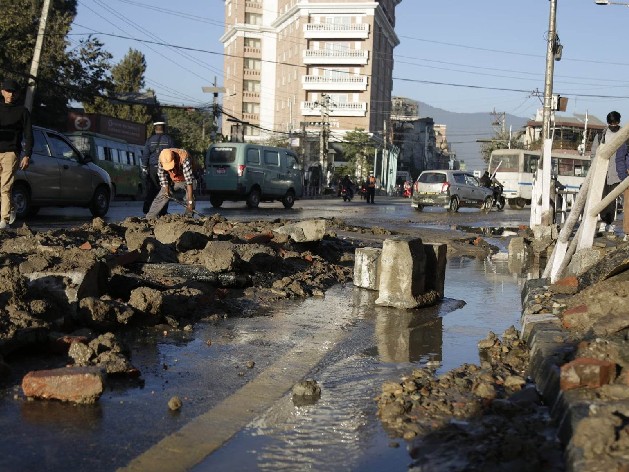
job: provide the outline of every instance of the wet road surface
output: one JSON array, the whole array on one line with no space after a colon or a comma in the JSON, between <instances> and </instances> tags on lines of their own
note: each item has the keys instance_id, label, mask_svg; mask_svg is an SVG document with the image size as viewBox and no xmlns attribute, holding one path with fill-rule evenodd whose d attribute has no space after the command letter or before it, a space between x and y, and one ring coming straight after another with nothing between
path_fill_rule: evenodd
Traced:
<instances>
[{"instance_id":1,"label":"wet road surface","mask_svg":"<svg viewBox=\"0 0 629 472\"><path fill-rule=\"evenodd\" d=\"M405 470L410 460L403 441L389 439L377 420L375 400L383 380L396 380L415 367L431 363L443 371L467 362L478 362L476 343L492 330L498 333L518 322L520 279L511 273L505 260L481 260L464 257L449 259L446 274L446 300L436 308L408 311L374 306L374 293L349 286L337 286L327 292L325 298L286 302L277 306L272 316L223 319L216 323L198 324L193 332L156 332L143 338L132 338L132 363L144 373L142 385L127 381L112 385L95 406L74 406L53 402L28 402L18 396L19 388L4 390L0 399L0 426L4 433L0 448L0 471L42 470L57 471L78 470L109 471L123 467L132 470L340 470ZM451 227L453 219L486 225L481 218L492 219L473 210L455 215L422 213L409 209L408 201L402 200L355 210L357 221L378 221L379 226L422 224ZM315 405L297 407L291 402L290 387L303 378L314 378L322 387L322 397ZM349 211L341 204L318 209L307 212L347 218ZM252 219L286 217L282 206L252 213ZM181 396L184 406L180 412L170 413L166 404L173 395ZM505 212L499 218L514 225L524 212ZM247 210L226 208L220 211L229 219L236 219ZM28 358L14 366L16 379L31 366ZM124 204L112 214L134 211L134 204ZM290 211L303 220L305 209ZM60 360L50 358L51 368Z\"/></svg>"}]
</instances>

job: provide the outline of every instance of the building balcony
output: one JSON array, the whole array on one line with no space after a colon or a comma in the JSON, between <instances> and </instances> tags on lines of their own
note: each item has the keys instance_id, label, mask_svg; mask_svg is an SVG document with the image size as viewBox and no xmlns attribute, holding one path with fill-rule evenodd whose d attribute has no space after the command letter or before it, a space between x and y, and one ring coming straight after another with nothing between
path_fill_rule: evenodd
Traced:
<instances>
[{"instance_id":1,"label":"building balcony","mask_svg":"<svg viewBox=\"0 0 629 472\"><path fill-rule=\"evenodd\" d=\"M246 0L245 3L245 8L247 11L252 10L262 10L263 7L262 2L258 1L254 1Z\"/></svg>"},{"instance_id":2,"label":"building balcony","mask_svg":"<svg viewBox=\"0 0 629 472\"><path fill-rule=\"evenodd\" d=\"M307 75L303 77L303 89L309 91L315 90L328 91L367 91L367 77L360 75L350 75L342 77L336 77L332 78L328 77Z\"/></svg>"},{"instance_id":3,"label":"building balcony","mask_svg":"<svg viewBox=\"0 0 629 472\"><path fill-rule=\"evenodd\" d=\"M247 46L246 45L243 49L245 54L256 57L260 56L261 52L261 49L259 48Z\"/></svg>"},{"instance_id":4,"label":"building balcony","mask_svg":"<svg viewBox=\"0 0 629 472\"><path fill-rule=\"evenodd\" d=\"M369 24L349 24L313 23L304 25L304 37L307 39L367 39L369 36Z\"/></svg>"},{"instance_id":5,"label":"building balcony","mask_svg":"<svg viewBox=\"0 0 629 472\"><path fill-rule=\"evenodd\" d=\"M254 77L259 78L260 76L260 72L259 70L251 69L244 69L243 71L243 75L247 77Z\"/></svg>"},{"instance_id":6,"label":"building balcony","mask_svg":"<svg viewBox=\"0 0 629 472\"><path fill-rule=\"evenodd\" d=\"M366 65L368 61L368 51L358 50L337 51L317 50L305 50L303 54L303 63L307 65L319 64L324 65Z\"/></svg>"},{"instance_id":7,"label":"building balcony","mask_svg":"<svg viewBox=\"0 0 629 472\"><path fill-rule=\"evenodd\" d=\"M335 117L364 117L367 113L367 102L356 102L354 103L349 103L331 104L328 111L330 116ZM321 112L319 104L316 102L301 102L301 114L304 116L320 116Z\"/></svg>"},{"instance_id":8,"label":"building balcony","mask_svg":"<svg viewBox=\"0 0 629 472\"><path fill-rule=\"evenodd\" d=\"M259 122L259 113L243 113L242 116L243 121L252 122Z\"/></svg>"},{"instance_id":9,"label":"building balcony","mask_svg":"<svg viewBox=\"0 0 629 472\"><path fill-rule=\"evenodd\" d=\"M251 99L258 100L259 102L260 96L260 92L243 91L242 94L243 99ZM249 101L251 100L246 100Z\"/></svg>"}]
</instances>

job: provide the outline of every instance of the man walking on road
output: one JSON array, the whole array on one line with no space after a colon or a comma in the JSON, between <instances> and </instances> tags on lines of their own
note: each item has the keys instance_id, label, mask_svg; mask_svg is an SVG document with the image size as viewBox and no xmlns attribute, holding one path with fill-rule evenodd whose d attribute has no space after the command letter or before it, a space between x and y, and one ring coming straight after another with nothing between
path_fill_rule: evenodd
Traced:
<instances>
[{"instance_id":1,"label":"man walking on road","mask_svg":"<svg viewBox=\"0 0 629 472\"><path fill-rule=\"evenodd\" d=\"M142 213L147 214L155 198L160 190L160 184L158 176L158 162L159 156L162 150L175 147L172 137L165 133L165 129L166 123L162 121L153 122L154 130L154 134L148 138L145 144L141 163L142 172L146 182L146 194ZM168 206L166 201L166 206L162 209L164 215L167 210Z\"/></svg>"},{"instance_id":2,"label":"man walking on road","mask_svg":"<svg viewBox=\"0 0 629 472\"><path fill-rule=\"evenodd\" d=\"M174 191L185 190L186 215L191 216L194 210L193 187L193 175L191 162L187 150L170 148L162 151L159 156L159 162L157 170L159 178L161 189L155 198L146 216L149 219L157 217L168 203L171 196L171 192L169 182L169 178L173 183Z\"/></svg>"},{"instance_id":3,"label":"man walking on road","mask_svg":"<svg viewBox=\"0 0 629 472\"><path fill-rule=\"evenodd\" d=\"M19 162L19 168L23 170L28 168L33 145L33 134L29 110L21 105L16 105L15 98L19 87L16 81L12 79L5 79L1 86L2 101L0 103L0 222L0 229L8 228L14 221L16 216L12 200L12 189L15 176L18 169L18 159L23 150L24 155Z\"/></svg>"},{"instance_id":4,"label":"man walking on road","mask_svg":"<svg viewBox=\"0 0 629 472\"><path fill-rule=\"evenodd\" d=\"M367 203L371 203L374 204L375 191L376 183L376 178L372 175L370 175L368 179L367 188Z\"/></svg>"}]
</instances>

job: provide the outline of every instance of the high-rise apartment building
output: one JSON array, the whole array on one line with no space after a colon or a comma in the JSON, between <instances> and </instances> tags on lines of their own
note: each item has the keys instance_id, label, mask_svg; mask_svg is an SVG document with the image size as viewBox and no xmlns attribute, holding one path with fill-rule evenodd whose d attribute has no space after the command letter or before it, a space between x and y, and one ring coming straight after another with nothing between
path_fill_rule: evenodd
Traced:
<instances>
[{"instance_id":1,"label":"high-rise apartment building","mask_svg":"<svg viewBox=\"0 0 629 472\"><path fill-rule=\"evenodd\" d=\"M312 136L320 131L322 122L328 123L331 138L342 138L343 133L359 128L372 133L381 132L391 110L393 51L399 40L395 32L395 8L402 0L225 0L225 34L221 37L225 54L224 68L223 133L228 135L238 120L246 123L240 130L247 142L283 136L277 132L297 134L305 130Z\"/></svg>"}]
</instances>

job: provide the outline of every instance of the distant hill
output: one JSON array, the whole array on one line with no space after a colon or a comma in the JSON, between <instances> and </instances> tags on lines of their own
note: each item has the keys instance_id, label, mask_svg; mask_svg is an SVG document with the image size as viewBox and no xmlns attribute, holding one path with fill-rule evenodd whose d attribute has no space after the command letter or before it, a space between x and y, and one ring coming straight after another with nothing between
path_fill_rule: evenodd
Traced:
<instances>
[{"instance_id":1,"label":"distant hill","mask_svg":"<svg viewBox=\"0 0 629 472\"><path fill-rule=\"evenodd\" d=\"M480 151L480 143L476 142L477 139L487 139L492 137L495 133L492 123L493 117L490 112L462 113L450 112L439 108L435 108L423 102L418 102L420 118L431 117L436 124L444 124L448 127L446 131L448 141L456 154L458 160L465 162L467 170L483 169L487 166L483 161ZM506 126L507 130L511 127L513 132L519 131L530 118L521 117L506 114Z\"/></svg>"}]
</instances>

